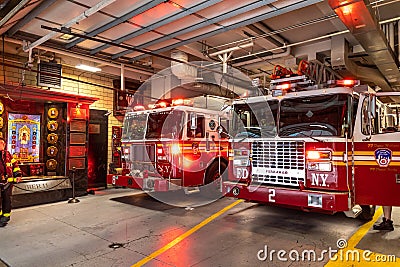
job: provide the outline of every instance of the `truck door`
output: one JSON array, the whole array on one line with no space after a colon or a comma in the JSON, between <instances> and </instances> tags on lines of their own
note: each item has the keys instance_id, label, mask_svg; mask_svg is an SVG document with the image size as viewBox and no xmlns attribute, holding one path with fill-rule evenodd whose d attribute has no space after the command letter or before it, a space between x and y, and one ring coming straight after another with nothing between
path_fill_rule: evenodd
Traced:
<instances>
[{"instance_id":1,"label":"truck door","mask_svg":"<svg viewBox=\"0 0 400 267\"><path fill-rule=\"evenodd\" d=\"M400 206L400 92L382 92L375 95L365 95L361 100L358 118L361 118L361 122L358 126L361 131L361 138L355 142L354 157L354 181L355 203L363 205L385 205Z\"/></svg>"}]
</instances>

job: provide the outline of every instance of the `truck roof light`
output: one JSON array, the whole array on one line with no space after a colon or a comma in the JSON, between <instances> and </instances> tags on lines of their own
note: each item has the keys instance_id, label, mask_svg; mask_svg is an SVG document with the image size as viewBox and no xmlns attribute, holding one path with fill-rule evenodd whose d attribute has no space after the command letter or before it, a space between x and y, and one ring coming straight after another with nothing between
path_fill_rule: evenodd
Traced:
<instances>
[{"instance_id":1,"label":"truck roof light","mask_svg":"<svg viewBox=\"0 0 400 267\"><path fill-rule=\"evenodd\" d=\"M343 80L332 80L328 81L329 86L330 85L343 86L348 87L352 87L358 85L360 85L360 81L358 80L349 79L345 79Z\"/></svg>"},{"instance_id":2,"label":"truck roof light","mask_svg":"<svg viewBox=\"0 0 400 267\"><path fill-rule=\"evenodd\" d=\"M142 105L137 105L133 107L133 110L136 111L141 111L145 110L145 107Z\"/></svg>"},{"instance_id":3,"label":"truck roof light","mask_svg":"<svg viewBox=\"0 0 400 267\"><path fill-rule=\"evenodd\" d=\"M193 100L191 99L173 99L172 102L172 106L193 106Z\"/></svg>"}]
</instances>

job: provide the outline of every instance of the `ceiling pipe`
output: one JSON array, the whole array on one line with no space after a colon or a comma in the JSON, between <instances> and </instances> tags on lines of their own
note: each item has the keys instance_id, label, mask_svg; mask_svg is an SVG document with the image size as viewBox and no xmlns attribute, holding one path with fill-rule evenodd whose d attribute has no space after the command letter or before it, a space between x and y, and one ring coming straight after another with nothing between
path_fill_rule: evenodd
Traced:
<instances>
[{"instance_id":1,"label":"ceiling pipe","mask_svg":"<svg viewBox=\"0 0 400 267\"><path fill-rule=\"evenodd\" d=\"M96 63L120 69L122 65L115 63L90 57L73 53L71 52L56 49L42 46L38 46L35 48L58 54L78 59L85 60ZM125 71L126 70L130 70L130 71L150 76L154 74L153 72L138 69L126 66L124 66ZM17 44L22 45L22 41L16 40L12 38L6 37L3 39L7 42L13 43Z\"/></svg>"},{"instance_id":2,"label":"ceiling pipe","mask_svg":"<svg viewBox=\"0 0 400 267\"><path fill-rule=\"evenodd\" d=\"M292 55L291 54L291 47L287 47L286 51L285 52L273 54L265 56L260 55L258 56L254 56L254 58L252 59L236 63L231 64L236 67L239 66L245 66L262 61L280 58L288 56ZM235 62L236 58L232 60Z\"/></svg>"},{"instance_id":3,"label":"ceiling pipe","mask_svg":"<svg viewBox=\"0 0 400 267\"><path fill-rule=\"evenodd\" d=\"M112 3L116 1L117 0L103 0L92 7L88 9L78 16L66 23L61 26L61 28L68 28L84 19L85 19L102 9ZM25 52L28 52L30 48L31 49L32 49L41 44L47 41L59 33L55 32L51 32L46 35L27 46L23 48Z\"/></svg>"},{"instance_id":4,"label":"ceiling pipe","mask_svg":"<svg viewBox=\"0 0 400 267\"><path fill-rule=\"evenodd\" d=\"M224 54L238 50L248 48L253 46L254 44L252 40L251 42L242 44L240 44L236 46L222 50L212 53L209 54L210 57L213 57Z\"/></svg>"}]
</instances>

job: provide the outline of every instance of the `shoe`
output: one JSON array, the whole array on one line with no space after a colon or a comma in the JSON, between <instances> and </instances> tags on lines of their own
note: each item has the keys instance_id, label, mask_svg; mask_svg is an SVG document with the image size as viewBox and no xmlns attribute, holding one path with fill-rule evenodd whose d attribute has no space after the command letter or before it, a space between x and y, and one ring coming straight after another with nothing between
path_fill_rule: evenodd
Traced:
<instances>
[{"instance_id":1,"label":"shoe","mask_svg":"<svg viewBox=\"0 0 400 267\"><path fill-rule=\"evenodd\" d=\"M373 228L374 230L378 230L393 231L394 229L393 225L393 221L389 220L387 220L387 219L383 217L382 222L379 224L374 225Z\"/></svg>"},{"instance_id":2,"label":"shoe","mask_svg":"<svg viewBox=\"0 0 400 267\"><path fill-rule=\"evenodd\" d=\"M10 221L10 216L0 216L0 223L6 223Z\"/></svg>"},{"instance_id":3,"label":"shoe","mask_svg":"<svg viewBox=\"0 0 400 267\"><path fill-rule=\"evenodd\" d=\"M4 222L0 222L0 228L3 227L4 227L8 224Z\"/></svg>"}]
</instances>

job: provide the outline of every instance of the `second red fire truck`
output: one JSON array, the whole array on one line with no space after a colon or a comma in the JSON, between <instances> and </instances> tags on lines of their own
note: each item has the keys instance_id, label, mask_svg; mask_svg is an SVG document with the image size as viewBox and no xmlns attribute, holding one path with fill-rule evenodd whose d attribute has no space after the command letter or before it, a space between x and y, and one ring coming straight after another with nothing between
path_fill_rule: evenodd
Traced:
<instances>
[{"instance_id":1,"label":"second red fire truck","mask_svg":"<svg viewBox=\"0 0 400 267\"><path fill-rule=\"evenodd\" d=\"M332 81L324 86L312 85L306 76L294 76L271 81L271 95L236 100L233 104L233 114L231 131L232 139L230 154L229 179L223 183L223 193L238 198L266 204L300 208L304 210L334 213L341 211L352 217L359 216L364 219L370 219L375 210L374 205L400 205L400 92L376 92L367 86L362 86L352 80Z\"/></svg>"},{"instance_id":2,"label":"second red fire truck","mask_svg":"<svg viewBox=\"0 0 400 267\"><path fill-rule=\"evenodd\" d=\"M220 111L227 107L228 100L224 98L204 96L188 99L169 99L161 100L147 109L143 107L135 107L135 110L125 115L122 137L122 152L124 163L124 169L122 174L107 174L107 183L118 186L141 189L148 191L167 191L173 189L195 189L203 185L215 184L202 190L208 190L212 192L219 187L218 179L225 170L228 163L228 136L217 132L218 127L228 127L228 111Z\"/></svg>"}]
</instances>

